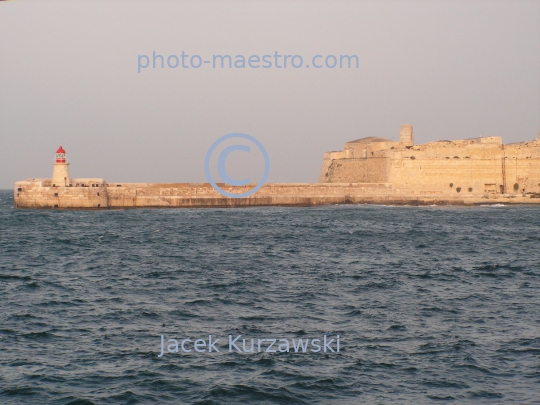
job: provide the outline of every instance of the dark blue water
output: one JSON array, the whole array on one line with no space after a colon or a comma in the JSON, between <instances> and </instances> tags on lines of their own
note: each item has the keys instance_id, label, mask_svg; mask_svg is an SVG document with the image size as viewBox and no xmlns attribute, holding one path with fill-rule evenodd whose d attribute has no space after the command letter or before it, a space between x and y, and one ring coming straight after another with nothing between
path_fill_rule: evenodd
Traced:
<instances>
[{"instance_id":1,"label":"dark blue water","mask_svg":"<svg viewBox=\"0 0 540 405\"><path fill-rule=\"evenodd\" d=\"M311 208L187 209L85 211L13 210L11 192L0 192L0 404L325 404L540 403L540 207L422 207L334 206ZM340 353L228 353L227 335L255 338L313 339L340 335ZM220 353L167 353L159 359L161 334L167 339L206 338L210 334L220 339Z\"/></svg>"}]
</instances>

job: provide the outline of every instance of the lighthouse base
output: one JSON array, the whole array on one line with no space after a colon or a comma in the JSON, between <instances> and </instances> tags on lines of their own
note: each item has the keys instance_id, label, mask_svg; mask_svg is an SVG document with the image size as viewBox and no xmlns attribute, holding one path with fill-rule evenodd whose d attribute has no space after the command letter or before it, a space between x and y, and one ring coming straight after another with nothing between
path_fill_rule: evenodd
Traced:
<instances>
[{"instance_id":1,"label":"lighthouse base","mask_svg":"<svg viewBox=\"0 0 540 405\"><path fill-rule=\"evenodd\" d=\"M52 179L29 179L25 181L15 182L14 199L15 208L108 208L107 188L103 179L71 179L71 186L66 187L52 183Z\"/></svg>"}]
</instances>

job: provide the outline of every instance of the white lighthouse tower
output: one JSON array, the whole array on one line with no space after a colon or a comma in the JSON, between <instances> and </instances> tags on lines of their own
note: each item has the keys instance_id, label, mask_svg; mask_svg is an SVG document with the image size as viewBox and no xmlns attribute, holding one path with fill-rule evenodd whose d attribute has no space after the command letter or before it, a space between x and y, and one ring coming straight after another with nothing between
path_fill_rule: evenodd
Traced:
<instances>
[{"instance_id":1,"label":"white lighthouse tower","mask_svg":"<svg viewBox=\"0 0 540 405\"><path fill-rule=\"evenodd\" d=\"M55 161L53 164L53 174L51 183L54 188L54 186L58 187L63 186L67 187L70 183L69 172L69 168L68 170L69 163L67 163L65 150L60 146L56 153Z\"/></svg>"}]
</instances>

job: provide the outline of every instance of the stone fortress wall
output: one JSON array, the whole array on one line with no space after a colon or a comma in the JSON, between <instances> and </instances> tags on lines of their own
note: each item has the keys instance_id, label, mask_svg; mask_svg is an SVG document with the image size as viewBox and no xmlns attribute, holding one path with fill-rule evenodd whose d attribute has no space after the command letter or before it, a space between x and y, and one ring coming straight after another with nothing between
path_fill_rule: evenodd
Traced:
<instances>
[{"instance_id":1,"label":"stone fortress wall","mask_svg":"<svg viewBox=\"0 0 540 405\"><path fill-rule=\"evenodd\" d=\"M434 195L470 194L475 196L492 195L531 195L540 193L540 138L532 141L503 145L501 137L482 137L463 140L430 142L422 145L414 145L411 125L402 125L399 143L382 138L369 137L346 143L342 151L326 153L323 158L323 164L319 179L319 183L369 182L389 183L396 193Z\"/></svg>"}]
</instances>

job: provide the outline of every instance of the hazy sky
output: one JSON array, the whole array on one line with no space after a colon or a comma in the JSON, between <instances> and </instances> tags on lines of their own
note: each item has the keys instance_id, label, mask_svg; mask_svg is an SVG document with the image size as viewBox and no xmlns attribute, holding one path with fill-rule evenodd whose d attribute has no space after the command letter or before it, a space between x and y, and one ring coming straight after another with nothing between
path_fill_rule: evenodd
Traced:
<instances>
[{"instance_id":1,"label":"hazy sky","mask_svg":"<svg viewBox=\"0 0 540 405\"><path fill-rule=\"evenodd\" d=\"M12 188L15 181L33 177L51 177L54 152L60 144L67 150L73 177L102 177L109 181L156 182L203 182L205 152L218 137L235 131L252 135L265 145L271 160L270 182L316 182L325 150L340 150L346 141L367 136L398 137L401 123L413 123L415 142L500 135L507 142L535 139L540 129L540 1L128 1L56 2L22 1L0 2L0 188ZM147 69L137 73L137 56L154 52L167 56L183 52L210 60L213 54L248 55L299 54L309 63L313 55L357 54L359 58L359 69L300 68L242 69L183 68Z\"/></svg>"}]
</instances>

